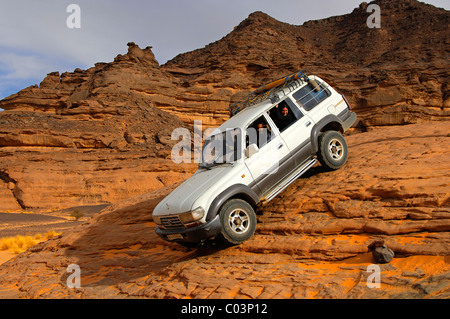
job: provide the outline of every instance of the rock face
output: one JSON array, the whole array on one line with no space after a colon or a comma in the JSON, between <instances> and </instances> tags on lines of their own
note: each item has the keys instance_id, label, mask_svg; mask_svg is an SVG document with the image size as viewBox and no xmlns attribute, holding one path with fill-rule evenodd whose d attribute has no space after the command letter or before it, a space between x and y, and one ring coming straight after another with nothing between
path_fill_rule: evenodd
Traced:
<instances>
[{"instance_id":1,"label":"rock face","mask_svg":"<svg viewBox=\"0 0 450 319\"><path fill-rule=\"evenodd\" d=\"M192 250L160 240L154 232L155 226L151 218L152 209L176 184L110 206L79 227L56 238L40 244L0 266L0 297L49 298L138 298L353 298L450 298L450 208L449 191L450 169L448 158L450 150L449 122L441 122L379 128L346 137L351 152L347 164L336 172L324 172L319 166L296 181L272 201L260 209L256 234L249 240L238 246L225 248L211 246ZM381 240L396 253L391 263L375 265L367 246L376 240ZM81 270L81 289L71 289L67 286L69 264L78 264ZM381 271L379 288L370 287L373 266Z\"/></svg>"},{"instance_id":2,"label":"rock face","mask_svg":"<svg viewBox=\"0 0 450 319\"><path fill-rule=\"evenodd\" d=\"M448 37L449 12L411 0L391 1L374 1L381 7L381 29L369 29L366 23L369 14L364 3L350 14L306 23L296 26L280 22L261 12L253 13L229 34L204 48L180 55L160 67L149 47L143 49L129 42L127 55L119 55L111 63L99 63L87 70L78 69L70 73L51 73L37 86L30 87L0 101L0 105L5 111L0 113L0 210L31 209L52 209L112 202L149 191L180 179L181 171L192 172L193 165L180 167L170 162L170 150L174 143L170 138L172 129L192 124L195 119L202 120L204 127L217 126L227 119L229 104L263 83L303 68L322 77L348 97L360 120L359 127L365 129L372 126L417 123L429 120L449 120L449 86Z\"/></svg>"},{"instance_id":3,"label":"rock face","mask_svg":"<svg viewBox=\"0 0 450 319\"><path fill-rule=\"evenodd\" d=\"M256 12L251 15L224 38L201 49L180 55L162 66L163 70L172 74L181 86L187 87L185 98L196 99L198 108L203 107L205 113L214 118L219 118L219 113L226 117L226 106L240 97L245 90L254 89L263 83L305 68L311 74L319 75L347 96L361 120L360 126L415 123L426 120L449 119L450 92L447 83L449 78L448 39L448 29L450 14L445 10L414 1L373 1L381 7L381 29L372 29L367 26L367 5L363 3L350 14L316 21L309 21L298 27L280 22L261 12ZM200 98L208 93L207 101Z\"/></svg>"},{"instance_id":4,"label":"rock face","mask_svg":"<svg viewBox=\"0 0 450 319\"><path fill-rule=\"evenodd\" d=\"M30 87L0 102L6 111L0 113L0 186L1 210L32 209L57 209L80 205L93 205L113 202L147 192L182 179L183 169L170 160L171 149L175 142L170 139L173 129L187 126L176 117L156 108L146 96L160 92L169 92L172 84L162 74L150 48L142 50L130 42L128 54L116 57L115 62L98 64L94 67L85 71L79 70L61 75L54 73L49 74L38 87ZM143 84L148 85L153 91L144 91Z\"/></svg>"}]
</instances>

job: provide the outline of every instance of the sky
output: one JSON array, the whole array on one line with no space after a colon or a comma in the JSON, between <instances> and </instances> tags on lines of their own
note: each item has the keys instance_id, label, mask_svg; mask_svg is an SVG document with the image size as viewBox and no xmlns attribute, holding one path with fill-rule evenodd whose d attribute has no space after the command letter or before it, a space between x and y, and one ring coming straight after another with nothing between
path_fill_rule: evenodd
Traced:
<instances>
[{"instance_id":1,"label":"sky","mask_svg":"<svg viewBox=\"0 0 450 319\"><path fill-rule=\"evenodd\" d=\"M301 26L305 21L320 19L352 12L363 1L359 0L184 0L17 0L0 0L0 100L28 86L40 83L48 73L56 71L62 72L71 72L76 68L86 69L98 62L111 62L116 55L127 53L127 42L134 42L142 48L151 46L157 60L161 65L179 54L201 48L222 38L250 14L255 11L262 11L280 21ZM430 0L424 2L450 10L450 0Z\"/></svg>"}]
</instances>

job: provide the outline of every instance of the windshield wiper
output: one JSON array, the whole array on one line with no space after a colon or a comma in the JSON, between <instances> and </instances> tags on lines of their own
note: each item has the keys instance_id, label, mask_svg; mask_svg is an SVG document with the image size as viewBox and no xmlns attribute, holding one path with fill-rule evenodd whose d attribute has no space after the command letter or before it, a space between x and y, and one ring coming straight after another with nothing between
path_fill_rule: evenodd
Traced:
<instances>
[{"instance_id":1,"label":"windshield wiper","mask_svg":"<svg viewBox=\"0 0 450 319\"><path fill-rule=\"evenodd\" d=\"M204 165L200 164L199 166L200 168L204 168L210 170L211 170L211 167L213 166Z\"/></svg>"},{"instance_id":2,"label":"windshield wiper","mask_svg":"<svg viewBox=\"0 0 450 319\"><path fill-rule=\"evenodd\" d=\"M204 168L209 170L213 167L226 164L230 165L234 165L234 163L232 162L217 162L215 161L209 164L210 165L206 164L202 165L200 163L199 167Z\"/></svg>"}]
</instances>

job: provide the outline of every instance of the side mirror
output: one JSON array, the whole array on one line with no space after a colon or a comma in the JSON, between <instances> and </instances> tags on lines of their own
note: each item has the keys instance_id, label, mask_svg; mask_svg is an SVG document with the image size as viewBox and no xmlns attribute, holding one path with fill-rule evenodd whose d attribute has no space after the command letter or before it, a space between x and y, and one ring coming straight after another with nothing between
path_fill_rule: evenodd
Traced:
<instances>
[{"instance_id":1,"label":"side mirror","mask_svg":"<svg viewBox=\"0 0 450 319\"><path fill-rule=\"evenodd\" d=\"M257 145L256 144L253 144L249 145L246 149L246 157L249 158L255 154L259 152L259 149Z\"/></svg>"}]
</instances>

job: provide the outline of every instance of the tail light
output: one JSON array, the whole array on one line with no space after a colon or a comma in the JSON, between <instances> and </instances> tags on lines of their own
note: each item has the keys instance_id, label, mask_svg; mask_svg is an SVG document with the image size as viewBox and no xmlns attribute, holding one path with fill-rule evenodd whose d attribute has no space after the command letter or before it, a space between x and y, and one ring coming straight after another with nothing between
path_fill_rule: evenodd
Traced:
<instances>
[{"instance_id":1,"label":"tail light","mask_svg":"<svg viewBox=\"0 0 450 319\"><path fill-rule=\"evenodd\" d=\"M343 98L347 105L350 110L351 110L351 106L346 97L344 96L346 95L342 95Z\"/></svg>"}]
</instances>

